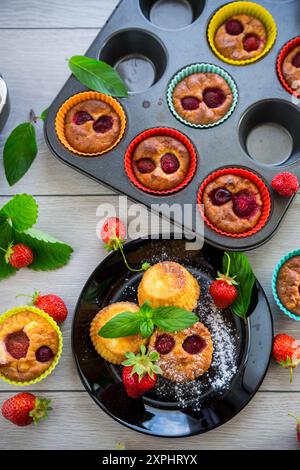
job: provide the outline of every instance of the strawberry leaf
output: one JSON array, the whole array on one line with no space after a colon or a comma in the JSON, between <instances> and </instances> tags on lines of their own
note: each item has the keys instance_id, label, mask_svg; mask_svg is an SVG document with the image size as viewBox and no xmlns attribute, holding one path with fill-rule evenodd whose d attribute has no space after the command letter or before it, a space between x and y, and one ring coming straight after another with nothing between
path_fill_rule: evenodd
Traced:
<instances>
[{"instance_id":1,"label":"strawberry leaf","mask_svg":"<svg viewBox=\"0 0 300 470\"><path fill-rule=\"evenodd\" d=\"M0 254L0 279L5 279L11 275L16 273L16 269L5 261L5 252L2 250L6 250L11 242L12 238L12 228L10 224L3 220L0 213L0 249L1 247Z\"/></svg>"},{"instance_id":2,"label":"strawberry leaf","mask_svg":"<svg viewBox=\"0 0 300 470\"><path fill-rule=\"evenodd\" d=\"M38 149L37 148L35 128L31 122L26 122L17 126L11 133L5 143L3 153L3 159L6 178L10 186L14 185L16 183L23 177L30 167L36 157Z\"/></svg>"},{"instance_id":3,"label":"strawberry leaf","mask_svg":"<svg viewBox=\"0 0 300 470\"><path fill-rule=\"evenodd\" d=\"M114 338L130 336L139 333L140 329L140 316L135 312L126 311L117 315L109 321L102 327L98 333L99 336L106 338Z\"/></svg>"},{"instance_id":4,"label":"strawberry leaf","mask_svg":"<svg viewBox=\"0 0 300 470\"><path fill-rule=\"evenodd\" d=\"M153 321L161 330L170 332L174 332L182 330L190 327L195 324L199 320L198 316L191 312L181 308L175 307L160 307L153 309Z\"/></svg>"},{"instance_id":5,"label":"strawberry leaf","mask_svg":"<svg viewBox=\"0 0 300 470\"><path fill-rule=\"evenodd\" d=\"M23 243L31 248L34 254L34 261L29 267L30 269L43 271L56 269L62 267L68 262L73 250L70 246L62 242L61 242L39 230L31 228L21 233L14 231L14 239L16 243Z\"/></svg>"},{"instance_id":6,"label":"strawberry leaf","mask_svg":"<svg viewBox=\"0 0 300 470\"><path fill-rule=\"evenodd\" d=\"M7 220L11 224L13 228L19 232L22 232L32 227L36 223L38 215L38 206L35 200L31 195L25 194L17 194L1 208L0 213L1 218Z\"/></svg>"},{"instance_id":7,"label":"strawberry leaf","mask_svg":"<svg viewBox=\"0 0 300 470\"><path fill-rule=\"evenodd\" d=\"M254 285L256 281L252 268L248 259L243 253L239 252L231 252L227 254L230 256L230 263L229 276L236 276L235 279L238 283L237 287L238 295L236 299L230 308L234 313L241 318L246 319L250 304L251 300L252 292ZM228 257L224 254L223 261L223 269L226 270L228 262Z\"/></svg>"}]
</instances>

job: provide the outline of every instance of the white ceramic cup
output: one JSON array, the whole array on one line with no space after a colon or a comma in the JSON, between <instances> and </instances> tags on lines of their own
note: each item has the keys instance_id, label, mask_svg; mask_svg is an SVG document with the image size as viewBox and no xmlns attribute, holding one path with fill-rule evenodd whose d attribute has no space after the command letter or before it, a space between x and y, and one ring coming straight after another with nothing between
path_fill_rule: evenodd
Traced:
<instances>
[{"instance_id":1,"label":"white ceramic cup","mask_svg":"<svg viewBox=\"0 0 300 470\"><path fill-rule=\"evenodd\" d=\"M7 87L5 81L0 77L0 113L1 115L1 111L2 112L7 100Z\"/></svg>"}]
</instances>

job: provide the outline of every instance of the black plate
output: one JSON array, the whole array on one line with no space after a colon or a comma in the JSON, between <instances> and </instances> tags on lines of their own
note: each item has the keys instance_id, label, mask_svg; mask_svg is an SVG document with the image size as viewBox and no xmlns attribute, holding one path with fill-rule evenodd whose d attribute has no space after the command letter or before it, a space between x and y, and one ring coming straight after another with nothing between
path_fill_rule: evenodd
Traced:
<instances>
[{"instance_id":1,"label":"black plate","mask_svg":"<svg viewBox=\"0 0 300 470\"><path fill-rule=\"evenodd\" d=\"M159 388L165 394L153 392L137 400L129 399L121 382L119 368L108 363L95 352L89 337L89 328L91 321L99 309L112 302L123 300L136 301L135 289L142 274L132 274L127 270L118 253L114 251L96 269L87 282L79 298L73 323L73 352L80 377L89 394L102 409L117 421L134 430L157 436L170 437L180 437L203 433L223 424L238 413L256 393L266 373L269 364L272 347L273 331L272 317L268 302L261 286L257 282L254 290L247 324L229 311L223 311L226 327L231 331L236 353L236 371L225 386L217 389L218 374L222 368L213 364L209 372L195 382L197 389L193 388L184 392L184 405L178 394L175 399L170 381L161 378ZM153 263L161 260L172 259L186 266L201 282L201 297L200 304L209 314L200 319L205 323L213 318L210 311L205 305L210 302L206 294L206 283L215 276L217 270L221 268L223 252L208 245L197 251L186 249L185 240L153 240L142 238L126 244L125 251L131 265L137 265L147 260ZM215 357L219 348L216 335L214 339ZM200 395L196 399L194 394L200 391Z\"/></svg>"},{"instance_id":2,"label":"black plate","mask_svg":"<svg viewBox=\"0 0 300 470\"><path fill-rule=\"evenodd\" d=\"M138 83L144 85L126 99L120 100L128 119L126 132L120 144L110 152L95 158L81 158L68 151L58 140L55 130L55 117L60 106L72 95L85 89L72 75L53 102L48 112L45 128L45 137L50 149L61 161L114 190L150 207L182 225L181 211L171 212L168 205L177 204L182 207L186 204L193 205L193 219L185 222L186 229L199 232L198 220L197 195L200 184L211 172L222 167L240 167L247 168L256 173L270 186L273 176L289 167L291 171L300 176L300 109L292 101L292 96L281 86L276 73L276 60L280 50L286 42L299 34L300 1L296 0L261 0L257 2L272 13L278 27L278 35L272 50L262 59L250 65L241 67L230 65L219 60L210 49L207 39L207 26L216 9L225 4L227 0L122 0L118 5L87 51L86 56L104 60L120 70L128 59L132 66L125 67L133 84L138 76ZM131 183L124 170L124 154L129 144L141 131L158 126L174 128L187 135L195 146L198 154L198 162L195 176L188 186L175 194L162 197L141 191ZM239 90L239 98L237 106L231 117L221 125L208 129L196 129L186 126L177 120L169 110L166 98L168 83L177 71L188 65L200 62L207 62L224 68L234 79ZM268 164L252 159L248 153L246 143L248 137L255 126L272 121L287 129L293 141L293 148L290 158L280 164ZM267 224L257 233L249 237L237 239L222 236L205 225L205 237L208 242L221 249L242 251L256 248L269 240L278 228L293 199L280 197L272 193L272 210ZM260 139L256 137L255 141L261 151ZM273 156L274 150L263 154ZM268 142L273 140L268 133Z\"/></svg>"}]
</instances>

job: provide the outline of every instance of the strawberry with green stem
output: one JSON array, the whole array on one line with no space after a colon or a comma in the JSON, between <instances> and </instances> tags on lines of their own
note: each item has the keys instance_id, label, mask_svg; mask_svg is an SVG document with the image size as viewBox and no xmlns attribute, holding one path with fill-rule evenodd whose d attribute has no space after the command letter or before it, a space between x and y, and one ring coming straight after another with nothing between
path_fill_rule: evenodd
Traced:
<instances>
[{"instance_id":1,"label":"strawberry with green stem","mask_svg":"<svg viewBox=\"0 0 300 470\"><path fill-rule=\"evenodd\" d=\"M132 352L126 354L126 359L122 364L124 367L122 373L122 380L128 395L132 398L138 398L148 391L155 387L157 380L157 375L163 373L159 366L154 363L159 360L160 356L156 350L146 354L146 347L142 344L140 353L136 355Z\"/></svg>"},{"instance_id":2,"label":"strawberry with green stem","mask_svg":"<svg viewBox=\"0 0 300 470\"><path fill-rule=\"evenodd\" d=\"M34 394L25 392L21 392L4 401L2 405L1 410L3 417L10 421L14 424L18 426L26 426L32 423L36 424L42 419L47 419L48 415L48 411L52 409L50 406L51 401L49 399L37 397Z\"/></svg>"},{"instance_id":3,"label":"strawberry with green stem","mask_svg":"<svg viewBox=\"0 0 300 470\"><path fill-rule=\"evenodd\" d=\"M15 244L11 242L6 250L4 248L0 248L5 254L4 258L6 263L9 264L16 269L20 269L28 266L33 263L34 257L33 252L30 247L22 243Z\"/></svg>"},{"instance_id":4,"label":"strawberry with green stem","mask_svg":"<svg viewBox=\"0 0 300 470\"><path fill-rule=\"evenodd\" d=\"M128 263L123 249L124 241L126 234L126 230L124 225L119 218L113 217L109 217L104 223L101 230L101 236L104 246L107 251L116 251L120 250L123 259L126 266L129 270L133 272L137 272L146 271L150 266L150 264L146 262L142 264L141 268L137 269L131 267Z\"/></svg>"},{"instance_id":5,"label":"strawberry with green stem","mask_svg":"<svg viewBox=\"0 0 300 470\"><path fill-rule=\"evenodd\" d=\"M223 253L226 255L228 260L226 274L218 272L218 276L215 281L211 284L209 292L213 299L216 306L222 309L227 308L237 299L238 292L235 286L239 284L235 281L235 276L229 276L231 259L227 252Z\"/></svg>"}]
</instances>

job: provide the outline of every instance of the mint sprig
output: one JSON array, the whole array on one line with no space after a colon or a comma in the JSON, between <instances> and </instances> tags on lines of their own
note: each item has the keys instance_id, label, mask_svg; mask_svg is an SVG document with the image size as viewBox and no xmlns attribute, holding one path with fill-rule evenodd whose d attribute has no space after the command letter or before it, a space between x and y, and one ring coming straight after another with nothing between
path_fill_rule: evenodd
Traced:
<instances>
[{"instance_id":1,"label":"mint sprig","mask_svg":"<svg viewBox=\"0 0 300 470\"><path fill-rule=\"evenodd\" d=\"M144 339L152 335L155 327L159 327L162 331L171 332L180 331L190 327L200 320L194 313L178 307L162 307L152 308L151 303L147 300L140 308L139 312L130 312L128 311L118 314L103 326L98 333L99 336L106 338L115 338L134 335L140 333Z\"/></svg>"},{"instance_id":2,"label":"mint sprig","mask_svg":"<svg viewBox=\"0 0 300 470\"><path fill-rule=\"evenodd\" d=\"M73 250L70 246L32 227L37 222L38 212L38 205L34 198L27 194L17 194L0 209L0 279L4 279L15 273L17 270L5 261L5 252L11 244L23 243L32 249L34 256L34 262L27 268L35 270L51 270L59 268L65 265L68 261Z\"/></svg>"},{"instance_id":3,"label":"mint sprig","mask_svg":"<svg viewBox=\"0 0 300 470\"><path fill-rule=\"evenodd\" d=\"M70 58L68 63L70 69L77 80L88 88L111 96L120 97L128 97L127 87L120 76L113 67L103 61L94 59L85 56L77 55Z\"/></svg>"},{"instance_id":4,"label":"mint sprig","mask_svg":"<svg viewBox=\"0 0 300 470\"><path fill-rule=\"evenodd\" d=\"M252 293L254 285L256 281L252 268L248 259L244 253L238 252L225 252L223 259L223 269L225 273L228 265L228 256L230 259L229 275L235 279L236 283L236 287L238 291L238 295L236 299L230 307L233 312L238 316L246 320L251 300Z\"/></svg>"}]
</instances>

